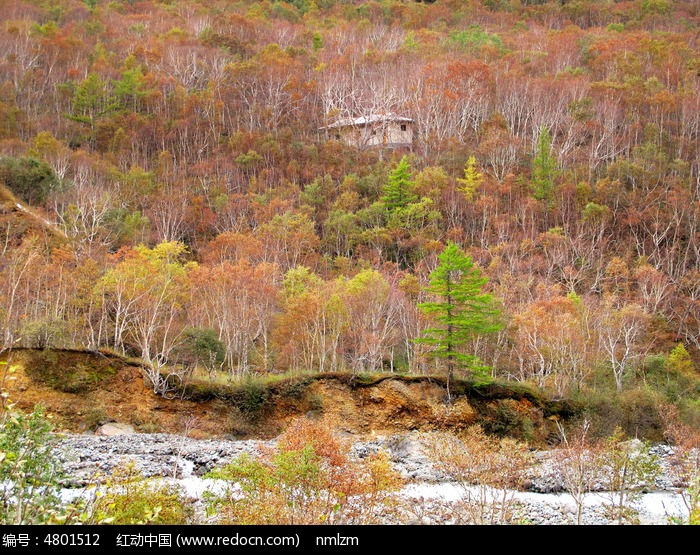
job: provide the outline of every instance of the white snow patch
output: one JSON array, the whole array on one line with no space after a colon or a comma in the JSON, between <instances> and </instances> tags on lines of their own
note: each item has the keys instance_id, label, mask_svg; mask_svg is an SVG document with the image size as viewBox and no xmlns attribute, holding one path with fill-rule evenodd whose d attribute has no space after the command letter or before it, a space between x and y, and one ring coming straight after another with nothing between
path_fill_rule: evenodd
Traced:
<instances>
[{"instance_id":1,"label":"white snow patch","mask_svg":"<svg viewBox=\"0 0 700 555\"><path fill-rule=\"evenodd\" d=\"M666 492L651 492L642 494L635 506L639 509L641 523L665 523L669 517L679 518L687 520L689 516L689 511L680 493ZM465 488L457 484L448 482L438 483L423 483L408 484L400 493L407 498L421 499L436 499L451 502L464 498L468 492L474 494L479 490L477 486ZM542 493L515 491L509 491L507 498L526 503L543 503L550 506L555 506L567 511L574 511L576 506L573 497L565 493ZM610 497L600 493L587 493L584 497L584 507L596 507L610 502Z\"/></svg>"}]
</instances>

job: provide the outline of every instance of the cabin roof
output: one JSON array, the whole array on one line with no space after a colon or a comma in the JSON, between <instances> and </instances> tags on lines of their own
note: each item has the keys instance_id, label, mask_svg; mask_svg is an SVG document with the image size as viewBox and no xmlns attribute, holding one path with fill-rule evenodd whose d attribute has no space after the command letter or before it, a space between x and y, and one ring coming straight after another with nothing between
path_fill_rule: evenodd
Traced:
<instances>
[{"instance_id":1,"label":"cabin roof","mask_svg":"<svg viewBox=\"0 0 700 555\"><path fill-rule=\"evenodd\" d=\"M372 114L368 116L362 116L354 118L343 118L335 121L327 126L322 127L319 129L330 129L346 127L360 127L376 123L390 122L407 123L413 122L413 119L389 113L384 113L382 114Z\"/></svg>"}]
</instances>

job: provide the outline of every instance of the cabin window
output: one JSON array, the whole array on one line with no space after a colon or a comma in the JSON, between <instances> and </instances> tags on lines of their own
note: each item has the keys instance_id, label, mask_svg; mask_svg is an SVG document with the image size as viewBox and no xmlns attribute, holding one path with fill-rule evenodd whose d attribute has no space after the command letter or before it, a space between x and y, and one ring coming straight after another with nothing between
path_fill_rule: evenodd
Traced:
<instances>
[{"instance_id":1,"label":"cabin window","mask_svg":"<svg viewBox=\"0 0 700 555\"><path fill-rule=\"evenodd\" d=\"M335 139L338 140L340 140L340 134L338 133L335 134Z\"/></svg>"},{"instance_id":2,"label":"cabin window","mask_svg":"<svg viewBox=\"0 0 700 555\"><path fill-rule=\"evenodd\" d=\"M401 127L401 131L405 131L407 130L407 126L404 122L402 125L401 123L400 129Z\"/></svg>"}]
</instances>

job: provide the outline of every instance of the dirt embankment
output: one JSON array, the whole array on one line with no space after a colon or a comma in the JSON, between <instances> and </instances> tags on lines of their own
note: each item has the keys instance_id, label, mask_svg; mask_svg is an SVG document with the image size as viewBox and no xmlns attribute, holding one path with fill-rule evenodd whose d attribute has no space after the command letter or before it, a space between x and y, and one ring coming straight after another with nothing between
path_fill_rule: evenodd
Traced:
<instances>
[{"instance_id":1,"label":"dirt embankment","mask_svg":"<svg viewBox=\"0 0 700 555\"><path fill-rule=\"evenodd\" d=\"M291 419L302 415L323 416L333 422L339 431L351 434L372 435L414 430L459 429L478 423L491 432L519 437L534 443L546 442L555 428L554 419L567 419L579 410L568 403L546 401L529 389L492 384L479 386L464 381L452 385L455 392L451 403L446 403L444 382L440 378L395 376L366 378L344 374L323 374L290 378L267 385L254 381L236 385L190 384L178 398L166 399L153 393L144 381L139 363L113 355L65 350L20 350L2 355L16 370L5 378L5 387L19 408L29 411L37 403L43 404L58 429L73 432L89 432L105 422L125 422L141 432L185 433L194 438L270 438L279 434Z\"/></svg>"},{"instance_id":2,"label":"dirt embankment","mask_svg":"<svg viewBox=\"0 0 700 555\"><path fill-rule=\"evenodd\" d=\"M25 238L32 236L41 237L45 248L63 245L67 240L66 236L57 226L50 222L41 214L41 210L35 207L31 207L19 201L5 185L0 182L0 244L10 247L18 247Z\"/></svg>"}]
</instances>

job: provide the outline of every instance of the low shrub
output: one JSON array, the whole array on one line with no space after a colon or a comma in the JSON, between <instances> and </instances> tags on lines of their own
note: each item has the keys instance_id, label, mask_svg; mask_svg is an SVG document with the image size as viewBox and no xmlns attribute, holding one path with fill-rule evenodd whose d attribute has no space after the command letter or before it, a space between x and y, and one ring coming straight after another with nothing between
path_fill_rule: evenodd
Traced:
<instances>
[{"instance_id":1,"label":"low shrub","mask_svg":"<svg viewBox=\"0 0 700 555\"><path fill-rule=\"evenodd\" d=\"M336 436L327 424L302 418L294 421L280 438L277 448L264 451L260 456L242 455L224 467L210 472L207 477L223 480L230 485L222 495L209 494L207 500L208 513L216 516L218 524L367 524L378 523L382 511L389 509L393 501L391 493L401 487L401 480L391 466L388 456L382 452L371 454L363 459L350 457L350 445Z\"/></svg>"},{"instance_id":2,"label":"low shrub","mask_svg":"<svg viewBox=\"0 0 700 555\"><path fill-rule=\"evenodd\" d=\"M133 461L126 461L114 469L110 477L96 491L93 499L88 501L83 511L81 520L83 524L103 524L126 525L146 524L153 525L174 525L191 523L194 513L191 503L186 500L183 492L179 486L158 481L146 479L136 467Z\"/></svg>"}]
</instances>

